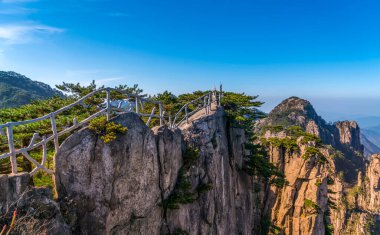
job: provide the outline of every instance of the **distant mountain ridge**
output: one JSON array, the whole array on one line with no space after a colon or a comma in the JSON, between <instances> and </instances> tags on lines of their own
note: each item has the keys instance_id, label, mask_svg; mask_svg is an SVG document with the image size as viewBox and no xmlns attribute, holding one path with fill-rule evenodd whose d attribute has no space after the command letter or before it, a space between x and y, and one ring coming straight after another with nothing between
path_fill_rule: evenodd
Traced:
<instances>
[{"instance_id":1,"label":"distant mountain ridge","mask_svg":"<svg viewBox=\"0 0 380 235\"><path fill-rule=\"evenodd\" d=\"M370 140L365 133L361 133L360 138L361 138L361 142L364 146L364 155L367 157L373 154L375 154L380 153L380 148Z\"/></svg>"},{"instance_id":2,"label":"distant mountain ridge","mask_svg":"<svg viewBox=\"0 0 380 235\"><path fill-rule=\"evenodd\" d=\"M25 76L11 71L0 71L0 108L16 107L30 103L34 100L41 99L46 99L57 95L61 96L64 94L59 91L50 87L50 86L44 83L36 81L33 81Z\"/></svg>"}]
</instances>

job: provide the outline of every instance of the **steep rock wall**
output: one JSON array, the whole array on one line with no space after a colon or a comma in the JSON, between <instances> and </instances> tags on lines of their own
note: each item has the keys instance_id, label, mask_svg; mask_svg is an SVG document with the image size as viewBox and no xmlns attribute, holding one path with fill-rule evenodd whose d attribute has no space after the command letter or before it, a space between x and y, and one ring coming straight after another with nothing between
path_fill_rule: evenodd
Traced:
<instances>
[{"instance_id":1,"label":"steep rock wall","mask_svg":"<svg viewBox=\"0 0 380 235\"><path fill-rule=\"evenodd\" d=\"M124 114L118 117L114 121L128 127L128 132L109 144L105 144L94 134L87 129L76 132L63 143L55 160L55 180L60 201L70 224L75 228L74 232L84 234L170 234L180 231L185 231L190 234L253 234L260 229L260 222L263 193L255 193L253 189L254 179L241 170L243 162L245 137L243 129L228 127L224 111L218 108L209 115L201 115L174 131L170 130L166 127L155 128L151 130L134 114ZM177 186L179 174L189 180L192 192L197 196L193 202L180 204L178 209L165 208L164 202L170 198ZM189 166L185 164L183 154L187 148L199 149L199 157ZM208 184L211 188L200 192L200 187Z\"/></svg>"},{"instance_id":2,"label":"steep rock wall","mask_svg":"<svg viewBox=\"0 0 380 235\"><path fill-rule=\"evenodd\" d=\"M128 127L128 133L120 136L110 144L106 144L96 135L87 129L83 129L69 137L62 145L55 159L55 181L60 200L68 202L67 208L71 208L74 219L70 224L75 225L76 233L87 234L132 234L136 233L147 234L159 234L162 210L158 205L161 201L160 178L159 161L155 134L136 115L128 114L117 117L114 121Z\"/></svg>"}]
</instances>

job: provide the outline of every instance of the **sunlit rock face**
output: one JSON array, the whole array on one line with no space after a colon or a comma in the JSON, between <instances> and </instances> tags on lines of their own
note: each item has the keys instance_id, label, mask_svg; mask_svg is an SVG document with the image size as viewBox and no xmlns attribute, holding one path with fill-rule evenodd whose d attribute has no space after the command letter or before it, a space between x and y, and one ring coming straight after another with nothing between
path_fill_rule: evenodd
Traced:
<instances>
[{"instance_id":1,"label":"sunlit rock face","mask_svg":"<svg viewBox=\"0 0 380 235\"><path fill-rule=\"evenodd\" d=\"M264 199L264 187L260 193L253 190L255 180L242 171L244 154L245 134L243 129L228 127L224 110L218 109L207 115L197 115L186 124L175 130L170 130L166 127L157 127L151 130L134 114L127 114L117 117L114 121L128 127L128 132L109 144L104 143L88 129L84 129L70 136L62 145L55 161L56 174L55 178L59 199L64 207L68 209L74 231L84 234L171 234L177 231L186 231L190 234L251 234L260 230L261 213ZM167 209L162 206L175 189L179 175L184 173L189 182L196 199L190 203L180 204L178 209ZM184 153L187 148L199 149L199 157L189 168L184 159ZM210 189L200 192L200 186L209 185Z\"/></svg>"},{"instance_id":2,"label":"sunlit rock face","mask_svg":"<svg viewBox=\"0 0 380 235\"><path fill-rule=\"evenodd\" d=\"M77 231L83 234L122 234L126 231L138 231L147 234L156 234L160 230L162 210L158 205L161 199L159 161L155 134L135 114L126 114L116 118L114 121L128 127L128 132L107 145L88 129L84 129L70 136L62 145L55 159L57 191L60 199L72 204L67 206L72 209L76 221L73 222Z\"/></svg>"},{"instance_id":3,"label":"sunlit rock face","mask_svg":"<svg viewBox=\"0 0 380 235\"><path fill-rule=\"evenodd\" d=\"M281 189L272 186L268 192L264 214L268 213L275 224L275 228L282 234L377 234L378 220L378 194L377 189L379 181L379 157L375 154L368 165L363 155L363 146L360 139L360 128L356 122L346 121L329 124L319 117L309 102L295 97L291 97L280 104L265 118L257 122L255 130L267 140L273 139L277 140L277 144L271 144L269 154L271 160L284 174L288 184ZM299 126L301 130L320 138L323 145L317 145L316 141L303 142L300 136L295 142L298 150L291 150L279 144L283 140L293 138L285 129L293 126ZM321 158L316 155L309 157L304 156L308 147L317 147L320 154L324 156L325 161L320 162Z\"/></svg>"},{"instance_id":4,"label":"sunlit rock face","mask_svg":"<svg viewBox=\"0 0 380 235\"><path fill-rule=\"evenodd\" d=\"M61 146L55 158L55 181L59 203L47 203L57 210L55 220L65 234L172 234L184 232L191 234L260 234L265 229L275 234L376 234L379 215L379 198L380 156L373 155L369 163L361 156L360 129L355 122L342 122L327 124L316 113L309 102L293 97L281 103L265 119L258 121L253 133L258 136L256 142L264 144L266 139L267 157L286 180L283 186L272 184L258 176L250 176L245 172L248 137L244 130L230 124L224 110L219 107L206 116L202 110L174 130L165 126L149 129L137 115L131 113L119 115L113 121L127 127L129 131L118 136L113 142L106 144L96 134L85 128L71 135ZM7 176L0 176L0 185L7 193L0 193L1 205L13 201L17 192L23 192L30 179L28 175L16 180L8 180ZM170 207L165 206L174 196L191 198ZM286 128L299 125L298 136L294 137ZM190 159L186 152L190 149L197 150L197 156ZM180 187L185 187L189 195L176 195ZM36 201L46 201L44 196L36 196ZM266 129L280 124L286 126L279 128ZM278 144L287 139L288 145Z\"/></svg>"}]
</instances>

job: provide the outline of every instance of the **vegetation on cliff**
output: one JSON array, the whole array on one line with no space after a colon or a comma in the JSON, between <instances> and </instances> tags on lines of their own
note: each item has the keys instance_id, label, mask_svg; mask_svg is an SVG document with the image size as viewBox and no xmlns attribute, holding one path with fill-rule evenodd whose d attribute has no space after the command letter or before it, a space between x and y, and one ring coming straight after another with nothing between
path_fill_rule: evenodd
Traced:
<instances>
[{"instance_id":1,"label":"vegetation on cliff","mask_svg":"<svg viewBox=\"0 0 380 235\"><path fill-rule=\"evenodd\" d=\"M118 134L124 134L126 133L128 129L120 124L116 124L116 123L111 121L107 121L107 119L104 115L100 117L94 118L90 123L89 125L89 129L101 137L99 138L105 142L103 143L109 143L116 139Z\"/></svg>"},{"instance_id":2,"label":"vegetation on cliff","mask_svg":"<svg viewBox=\"0 0 380 235\"><path fill-rule=\"evenodd\" d=\"M263 104L259 101L256 101L257 97L247 95L243 93L224 92L223 97L222 104L228 114L229 122L232 126L240 127L244 128L249 137L249 142L245 147L250 150L250 154L246 156L245 170L250 174L260 176L268 180L273 176L277 178L282 178L282 176L268 160L266 152L261 146L254 143L257 138L252 130L254 122L265 115L257 109ZM36 100L29 104L16 108L9 108L0 110L1 123L38 118L72 103L77 99L86 95L95 90L104 87L99 87L93 82L87 86L71 83L65 83L55 86L67 95L63 96L57 96L44 100ZM57 115L56 120L58 132L69 126L73 125L75 119L79 122L97 111L97 107L103 102L104 94L99 94L90 99L86 100L82 105L78 105L64 112L64 115ZM15 147L20 148L28 145L34 133L38 133L40 137L45 136L49 136L52 132L50 122L47 120L14 128ZM160 101L164 104L165 109L169 115L173 115L185 104L211 91L197 91L176 96L169 91L165 91L154 96L150 96L150 98ZM120 128L111 123L105 123L105 119L99 118L90 123L90 127L94 132L100 135L104 142L110 142L115 138L117 133L125 133ZM40 186L52 184L51 177L42 172L33 177L35 184ZM116 88L132 94L146 96L138 85L131 86L123 85L116 86ZM17 156L20 171L30 171L34 166L22 156ZM9 159L4 159L0 161L0 173L9 173L10 167ZM8 151L6 136L0 136L0 151L4 152ZM30 153L37 161L41 161L41 150L35 150ZM53 151L49 151L47 166L52 169L53 160L52 162ZM197 104L191 104L188 106L189 112L197 108ZM119 94L113 91L112 97L123 97ZM207 184L200 188L200 191L211 186ZM276 184L282 184L281 180L273 179ZM152 126L157 125L158 120L150 122ZM60 142L64 139L65 138L60 138Z\"/></svg>"}]
</instances>

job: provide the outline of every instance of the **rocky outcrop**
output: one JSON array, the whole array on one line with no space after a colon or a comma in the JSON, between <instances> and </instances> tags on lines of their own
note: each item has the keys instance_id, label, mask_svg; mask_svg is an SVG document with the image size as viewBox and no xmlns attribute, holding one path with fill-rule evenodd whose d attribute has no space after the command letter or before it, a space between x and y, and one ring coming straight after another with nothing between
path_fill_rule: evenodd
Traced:
<instances>
[{"instance_id":1,"label":"rocky outcrop","mask_svg":"<svg viewBox=\"0 0 380 235\"><path fill-rule=\"evenodd\" d=\"M269 188L266 207L281 234L378 234L379 222L379 194L378 190L379 182L380 157L376 155L370 157L371 161L366 168L366 160L363 155L363 146L360 139L360 129L356 122L347 121L328 124L319 117L308 102L299 98L293 97L284 101L269 114L267 118L260 120L256 126L256 132L262 133L262 137L271 143L269 147L269 155L272 162L283 171L288 183L281 189ZM290 130L292 126L298 126L302 129L295 132ZM307 132L315 137L308 137L308 141L302 141ZM320 145L315 136L321 139ZM308 147L309 151L314 154L307 154Z\"/></svg>"},{"instance_id":2,"label":"rocky outcrop","mask_svg":"<svg viewBox=\"0 0 380 235\"><path fill-rule=\"evenodd\" d=\"M9 207L16 201L18 200L21 194L27 190L30 185L31 181L29 174L25 173L20 173L22 174L14 175L0 175L0 211L4 211L5 210Z\"/></svg>"},{"instance_id":3,"label":"rocky outcrop","mask_svg":"<svg viewBox=\"0 0 380 235\"><path fill-rule=\"evenodd\" d=\"M180 228L192 234L257 234L260 229L261 207L263 206L257 202L263 201L263 195L254 191L254 180L241 170L243 162L245 137L244 130L237 128L227 128L227 123L225 115L223 111L219 110L215 114L199 119L195 120L190 124L185 124L180 127L183 133L188 146L195 148L199 148L200 156L196 164L189 169L186 174L190 181L193 189L206 184L212 185L212 190L200 195L197 201L191 204L183 205L177 210L171 210L167 211L167 221L170 231L175 231L176 228Z\"/></svg>"},{"instance_id":4,"label":"rocky outcrop","mask_svg":"<svg viewBox=\"0 0 380 235\"><path fill-rule=\"evenodd\" d=\"M312 134L320 138L324 145L331 145L331 146L342 153L345 158L336 158L334 159L336 171L338 172L342 171L346 182L353 185L357 183L357 174L365 171L365 160L363 152L364 148L360 140L360 128L356 122L349 121L337 122L333 124L326 123L316 112L310 102L296 97L290 97L277 106L269 113L268 117L258 121L256 125L256 131L259 132L267 127L274 127L283 126L281 127L297 126L301 127L306 132Z\"/></svg>"},{"instance_id":5,"label":"rocky outcrop","mask_svg":"<svg viewBox=\"0 0 380 235\"><path fill-rule=\"evenodd\" d=\"M244 130L237 128L228 127L225 113L221 108L208 115L197 115L187 123L172 131L166 127L158 127L151 130L134 114L124 114L112 120L127 127L129 131L110 144L104 143L88 129L84 129L72 135L63 143L55 160L55 178L59 199L66 217L76 233L87 234L172 234L182 232L190 234L251 234L260 232L261 213L264 190L260 193L254 190L255 180L242 171L246 140ZM186 154L190 150L198 154L190 159ZM166 205L176 202L175 208Z\"/></svg>"},{"instance_id":6,"label":"rocky outcrop","mask_svg":"<svg viewBox=\"0 0 380 235\"><path fill-rule=\"evenodd\" d=\"M360 129L358 125L355 121L344 121L342 122L337 122L336 121L335 126L338 132L337 138L340 144L348 146L354 150L354 151L358 151L359 153L363 153L364 148L360 140Z\"/></svg>"},{"instance_id":7,"label":"rocky outcrop","mask_svg":"<svg viewBox=\"0 0 380 235\"><path fill-rule=\"evenodd\" d=\"M332 210L335 204L340 203L340 198L342 191L342 183L340 179L335 176L335 166L332 157L334 152L330 149L319 146L314 141L304 142L303 137L299 137L296 141L298 150L271 145L269 147L269 155L271 160L284 174L287 182L283 188L272 186L268 188L265 207L265 213L269 214L274 224L278 234L326 234L326 230L332 233L341 231L343 223L340 218L344 218L344 212ZM267 139L274 138L278 138L278 134L266 135ZM310 148L317 150L318 154L309 155ZM285 140L291 137L284 135L280 139Z\"/></svg>"},{"instance_id":8,"label":"rocky outcrop","mask_svg":"<svg viewBox=\"0 0 380 235\"><path fill-rule=\"evenodd\" d=\"M12 217L13 211L17 212L15 224L11 231L11 234L22 234L61 235L71 235L71 228L66 224L60 211L59 205L54 201L51 189L47 188L35 188L31 186L31 179L28 173L21 173L23 174L11 175L0 175L0 209L2 216L0 219L0 227L3 228L3 225L9 225Z\"/></svg>"},{"instance_id":9,"label":"rocky outcrop","mask_svg":"<svg viewBox=\"0 0 380 235\"><path fill-rule=\"evenodd\" d=\"M355 122L342 122L327 124L315 111L309 102L292 96L277 107L264 119L259 121L255 128L255 133L260 136L256 142L266 147L269 160L273 163L277 173L284 176L285 184L274 184L273 180L278 179L273 176L266 180L257 175L251 176L246 173L247 156L253 156L247 149L248 137L243 129L231 126L222 108L214 109L206 116L203 109L174 130L164 126L149 129L136 114L130 113L117 116L113 121L128 128L127 132L118 136L113 142L106 144L97 135L86 128L74 133L64 141L55 157L55 181L59 202L52 201L49 189L42 189L21 195L27 189L30 179L28 174L17 176L0 176L0 187L6 191L0 191L0 206L4 208L21 198L20 208L31 211L42 205L50 211L35 222L51 222L56 230L52 234L159 234L167 235L174 234L262 234L268 232L272 234L369 234L378 232L379 202L380 155L374 155L366 167L362 154L363 148L360 141L360 129Z\"/></svg>"},{"instance_id":10,"label":"rocky outcrop","mask_svg":"<svg viewBox=\"0 0 380 235\"><path fill-rule=\"evenodd\" d=\"M161 201L160 176L159 161L155 136L152 130L147 127L137 115L131 114L126 114L118 117L113 121L129 128L125 135L120 136L110 144L105 144L98 136L86 128L69 137L62 145L55 159L55 179L59 200L63 201L66 208L70 208L68 212L71 224L77 233L86 234L159 234L161 223L162 209L158 206ZM182 144L179 140L172 142Z\"/></svg>"},{"instance_id":11,"label":"rocky outcrop","mask_svg":"<svg viewBox=\"0 0 380 235\"><path fill-rule=\"evenodd\" d=\"M363 195L366 201L362 202L363 207L369 211L374 212L372 213L380 214L380 154L376 154L371 156L371 160L369 164L368 165L366 173L366 178L364 179L365 191L365 195Z\"/></svg>"}]
</instances>

